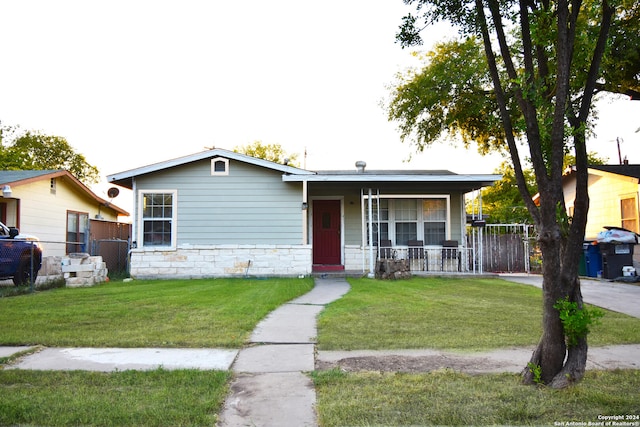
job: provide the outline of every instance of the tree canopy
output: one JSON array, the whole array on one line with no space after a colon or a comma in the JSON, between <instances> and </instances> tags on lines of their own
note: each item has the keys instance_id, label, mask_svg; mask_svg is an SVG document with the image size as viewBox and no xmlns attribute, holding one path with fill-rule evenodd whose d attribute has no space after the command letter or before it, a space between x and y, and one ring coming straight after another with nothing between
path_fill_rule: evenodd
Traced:
<instances>
[{"instance_id":1,"label":"tree canopy","mask_svg":"<svg viewBox=\"0 0 640 427\"><path fill-rule=\"evenodd\" d=\"M47 135L36 131L21 132L15 127L4 126L0 131L0 167L4 170L52 170L63 169L68 171L85 184L90 185L99 182L99 170L88 163L83 155L75 151L64 137Z\"/></svg>"},{"instance_id":2,"label":"tree canopy","mask_svg":"<svg viewBox=\"0 0 640 427\"><path fill-rule=\"evenodd\" d=\"M298 154L295 153L291 154L286 153L280 144L265 144L260 141L254 141L253 143L242 146L237 146L232 150L235 152L248 155L277 163L285 164L285 163L291 166L298 167L298 163L297 160Z\"/></svg>"},{"instance_id":3,"label":"tree canopy","mask_svg":"<svg viewBox=\"0 0 640 427\"><path fill-rule=\"evenodd\" d=\"M482 198L483 214L488 216L488 222L495 224L507 224L518 223L533 224L533 221L524 203L517 186L514 170L509 161L504 161L494 173L502 175L502 178L491 186L481 190ZM523 170L529 194L537 194L537 187L535 183L535 175L531 167ZM588 153L588 165L601 165L606 164L606 159L601 158L595 153ZM564 159L563 166L565 170L569 167L575 164L575 157L571 155L566 155Z\"/></svg>"},{"instance_id":4,"label":"tree canopy","mask_svg":"<svg viewBox=\"0 0 640 427\"><path fill-rule=\"evenodd\" d=\"M640 100L640 2L634 1L626 1L620 9L618 19L613 20L608 46L607 55L603 58L602 75L596 86L597 90L605 91L627 95L633 100Z\"/></svg>"},{"instance_id":5,"label":"tree canopy","mask_svg":"<svg viewBox=\"0 0 640 427\"><path fill-rule=\"evenodd\" d=\"M459 136L466 147L472 142L476 142L480 153L485 154L493 150L504 151L506 147L504 133L494 94L491 89L491 82L487 67L487 63L481 45L476 37L469 37L463 40L455 40L436 44L433 50L421 56L426 64L420 71L412 70L399 76L388 110L388 118L398 122L402 140L411 142L418 151L442 137L453 138Z\"/></svg>"},{"instance_id":6,"label":"tree canopy","mask_svg":"<svg viewBox=\"0 0 640 427\"><path fill-rule=\"evenodd\" d=\"M513 168L509 162L505 160L495 172L502 175L502 179L496 182L492 186L482 190L482 198L483 214L488 216L488 222L495 224L506 224L519 223L532 224L532 220L530 215L524 204L516 183L515 174ZM528 169L524 171L528 189L532 194L536 194L535 177L532 170Z\"/></svg>"},{"instance_id":7,"label":"tree canopy","mask_svg":"<svg viewBox=\"0 0 640 427\"><path fill-rule=\"evenodd\" d=\"M582 335L567 345L564 324L555 305L565 300L583 310L578 271L589 203L587 188L588 167L587 140L593 121L593 105L596 94L603 90L630 93L638 88L638 43L638 4L629 0L404 0L406 4L414 6L417 14L409 14L403 20L397 39L404 47L420 44L422 29L437 21L448 21L459 30L460 38L442 43L427 56L428 62L424 69L404 76L396 89L389 107L389 118L399 122L403 139L408 140L419 150L444 136L456 135L464 141L477 141L481 150L501 150L509 153L514 179L521 197L535 225L543 259L543 335L522 375L525 383L540 382L557 387L564 387L583 378L588 350L586 335ZM564 203L562 178L564 158L568 153L575 158L576 182L573 218L568 218ZM523 166L524 157L530 162L539 199L534 203L530 182Z\"/></svg>"}]
</instances>

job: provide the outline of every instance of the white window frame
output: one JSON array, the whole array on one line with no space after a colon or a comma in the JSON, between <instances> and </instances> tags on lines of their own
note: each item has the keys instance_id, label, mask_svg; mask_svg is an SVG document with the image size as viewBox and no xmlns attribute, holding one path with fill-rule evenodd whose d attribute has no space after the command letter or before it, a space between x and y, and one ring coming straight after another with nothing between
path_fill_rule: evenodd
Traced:
<instances>
[{"instance_id":1,"label":"white window frame","mask_svg":"<svg viewBox=\"0 0 640 427\"><path fill-rule=\"evenodd\" d=\"M424 240L426 246L433 246L433 244L428 244L425 234L426 232L425 227L425 223L430 223L439 224L444 222L444 240L448 240L451 238L450 227L450 205L449 200L442 197L431 197L427 198L421 198L421 206L418 207L419 211L419 217L421 217L421 221L422 231L420 240ZM444 213L445 215L444 219L433 220L427 221L427 218L424 213L425 209L424 205L426 200L445 200L445 211Z\"/></svg>"},{"instance_id":2,"label":"white window frame","mask_svg":"<svg viewBox=\"0 0 640 427\"><path fill-rule=\"evenodd\" d=\"M635 193L631 193L629 194L621 195L619 200L620 210L620 219L621 226L637 233L640 227L638 211L638 202L637 197ZM623 217L623 202L628 200L632 201L631 206L634 208L633 217ZM625 221L635 221L635 229L631 229L625 226Z\"/></svg>"},{"instance_id":3,"label":"white window frame","mask_svg":"<svg viewBox=\"0 0 640 427\"><path fill-rule=\"evenodd\" d=\"M417 240L424 240L424 215L422 201L426 199L444 199L446 203L446 211L445 236L444 240L451 240L451 194L427 194L405 195L397 195L381 194L372 197L389 200L388 210L389 214L388 220L384 221L388 223L388 237L394 246L403 246L396 243L396 229L395 206L394 199L413 199L417 200L417 229L416 233ZM363 201L365 208L363 208L363 219L364 223L363 232L363 242L367 242L368 238L366 228L367 223L366 212L367 201L369 196L363 193ZM425 244L425 246L432 247L440 247L440 245L429 245Z\"/></svg>"},{"instance_id":4,"label":"white window frame","mask_svg":"<svg viewBox=\"0 0 640 427\"><path fill-rule=\"evenodd\" d=\"M406 243L402 244L398 243L399 224L415 224L415 236L406 240L420 240L421 233L421 224L422 214L421 203L422 199L418 198L398 198L393 201L389 200L389 236L393 244L400 246L405 245L406 247ZM403 209L400 203L395 202L401 200L405 200L414 201L412 209ZM411 215L415 214L415 218L399 218L398 216L399 212L403 214L408 211Z\"/></svg>"},{"instance_id":5,"label":"white window frame","mask_svg":"<svg viewBox=\"0 0 640 427\"><path fill-rule=\"evenodd\" d=\"M222 157L216 157L211 159L211 175L214 176L228 176L229 174L229 159ZM215 170L215 166L217 162L223 162L225 166L223 171L217 171Z\"/></svg>"},{"instance_id":6,"label":"white window frame","mask_svg":"<svg viewBox=\"0 0 640 427\"><path fill-rule=\"evenodd\" d=\"M138 192L138 212L137 216L138 224L138 247L148 250L160 250L175 249L177 244L177 189L140 189ZM150 194L172 194L172 206L171 227L171 242L170 246L156 245L144 245L144 224L145 220L143 216L144 214L144 196Z\"/></svg>"},{"instance_id":7,"label":"white window frame","mask_svg":"<svg viewBox=\"0 0 640 427\"><path fill-rule=\"evenodd\" d=\"M67 243L65 249L66 253L80 252L77 250L68 250L72 247L85 247L85 252L89 250L86 247L88 243L89 225L89 213L72 210L67 210L66 217L66 239ZM75 218L75 228L72 232L69 228L69 221L71 218ZM77 237L72 241L69 235L71 232Z\"/></svg>"}]
</instances>

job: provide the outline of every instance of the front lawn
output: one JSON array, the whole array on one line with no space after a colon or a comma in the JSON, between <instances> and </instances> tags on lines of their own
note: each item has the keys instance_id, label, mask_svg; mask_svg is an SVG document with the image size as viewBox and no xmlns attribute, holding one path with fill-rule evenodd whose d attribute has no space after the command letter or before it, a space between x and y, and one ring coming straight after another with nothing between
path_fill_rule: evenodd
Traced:
<instances>
[{"instance_id":1,"label":"front lawn","mask_svg":"<svg viewBox=\"0 0 640 427\"><path fill-rule=\"evenodd\" d=\"M218 279L112 282L93 287L56 289L45 292L0 299L0 345L29 345L93 347L172 347L239 348L244 345L257 323L271 311L286 302L311 290L313 286L313 279L276 278L267 280L251 279Z\"/></svg>"},{"instance_id":2,"label":"front lawn","mask_svg":"<svg viewBox=\"0 0 640 427\"><path fill-rule=\"evenodd\" d=\"M337 370L313 373L318 399L317 405L320 423L324 427L359 426L535 426L605 425L602 416L618 416L617 423L607 425L638 425L640 421L640 370L589 371L582 382L568 389L558 390L541 387L521 385L520 376L512 374L480 375L474 376L445 370L422 374L364 373L347 373Z\"/></svg>"},{"instance_id":3,"label":"front lawn","mask_svg":"<svg viewBox=\"0 0 640 427\"><path fill-rule=\"evenodd\" d=\"M619 415L640 416L640 370L589 372L581 383L566 390L556 390L522 385L518 375L510 374L488 375L469 375L446 370L417 374L370 372L349 373L335 370L313 372L318 400L317 405L321 426L494 425L566 425L570 422L587 423L603 422L597 417ZM541 290L535 287L494 279L462 278L416 278L404 281L350 280L352 290L341 299L332 303L321 313L319 321L319 347L323 350L434 348L467 352L519 346L535 346L540 337L542 312ZM605 310L605 315L589 336L590 346L640 343L640 319Z\"/></svg>"},{"instance_id":4,"label":"front lawn","mask_svg":"<svg viewBox=\"0 0 640 427\"><path fill-rule=\"evenodd\" d=\"M32 371L10 370L0 371L0 425L69 426L214 426L228 390L229 372L188 370L167 371L159 369L152 371L124 371L109 373L74 371Z\"/></svg>"},{"instance_id":5,"label":"front lawn","mask_svg":"<svg viewBox=\"0 0 640 427\"><path fill-rule=\"evenodd\" d=\"M318 325L318 345L320 350L397 349L410 349L429 348L468 351L480 351L507 347L532 346L536 345L541 335L542 309L542 291L538 288L497 279L459 278L424 278L416 277L409 280L397 281L382 281L370 279L350 279L351 291L341 299L330 304L320 315ZM589 336L589 345L594 346L640 343L640 319L605 310L606 314Z\"/></svg>"}]
</instances>

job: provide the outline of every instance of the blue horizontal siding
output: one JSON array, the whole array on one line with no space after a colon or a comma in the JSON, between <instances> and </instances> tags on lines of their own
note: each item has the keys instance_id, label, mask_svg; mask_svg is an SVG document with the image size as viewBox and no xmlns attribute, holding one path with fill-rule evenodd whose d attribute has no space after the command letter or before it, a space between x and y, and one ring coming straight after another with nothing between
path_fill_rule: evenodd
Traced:
<instances>
[{"instance_id":1,"label":"blue horizontal siding","mask_svg":"<svg viewBox=\"0 0 640 427\"><path fill-rule=\"evenodd\" d=\"M302 183L283 183L281 172L230 160L229 165L229 176L211 176L210 161L204 160L190 164L139 177L137 183L137 190L177 190L177 239L178 245L188 244L197 245L232 244L300 244L302 240L302 218L301 213Z\"/></svg>"}]
</instances>

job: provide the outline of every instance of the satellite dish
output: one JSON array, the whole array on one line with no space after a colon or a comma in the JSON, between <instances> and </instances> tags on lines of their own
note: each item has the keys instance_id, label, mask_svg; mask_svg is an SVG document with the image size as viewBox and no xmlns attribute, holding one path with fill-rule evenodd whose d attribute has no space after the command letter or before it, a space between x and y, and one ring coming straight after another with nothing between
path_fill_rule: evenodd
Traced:
<instances>
[{"instance_id":1,"label":"satellite dish","mask_svg":"<svg viewBox=\"0 0 640 427\"><path fill-rule=\"evenodd\" d=\"M114 187L108 189L107 194L110 198L114 198L118 196L119 194L119 189Z\"/></svg>"}]
</instances>

